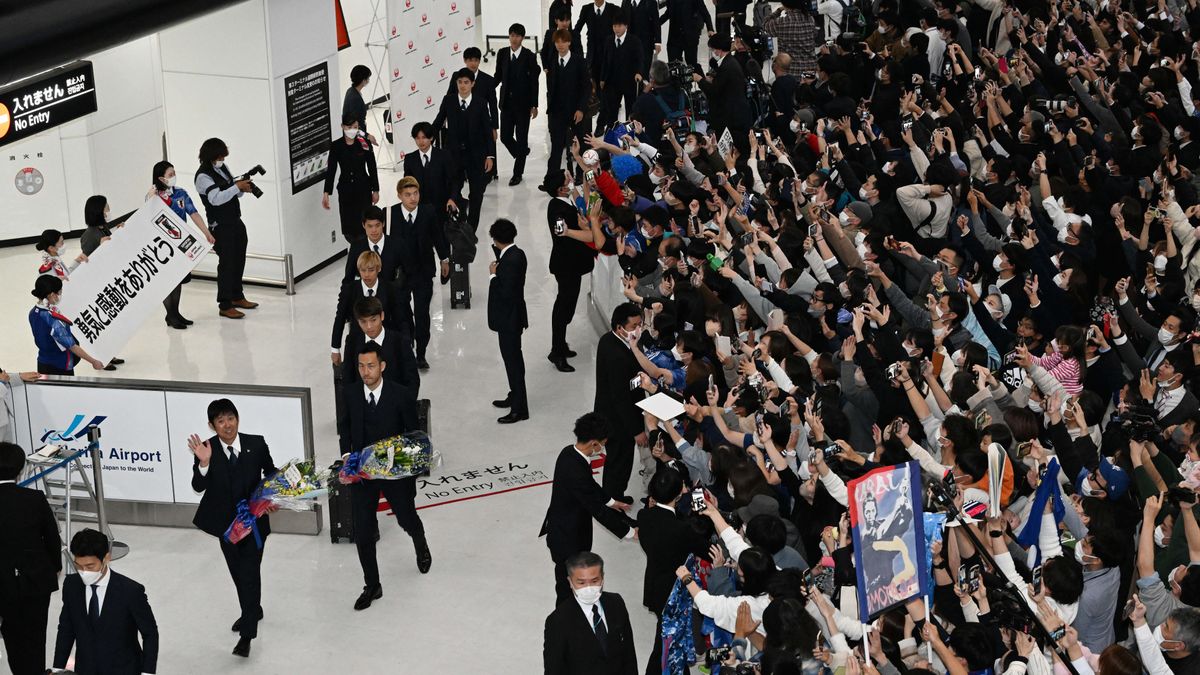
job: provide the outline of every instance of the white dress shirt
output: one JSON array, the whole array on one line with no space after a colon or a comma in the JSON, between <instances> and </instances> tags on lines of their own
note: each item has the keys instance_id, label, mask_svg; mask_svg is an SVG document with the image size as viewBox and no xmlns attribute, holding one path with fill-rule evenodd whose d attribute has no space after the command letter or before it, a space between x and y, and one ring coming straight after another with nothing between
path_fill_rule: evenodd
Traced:
<instances>
[{"instance_id":1,"label":"white dress shirt","mask_svg":"<svg viewBox=\"0 0 1200 675\"><path fill-rule=\"evenodd\" d=\"M593 627L594 632L592 610L593 605L587 605L576 599L577 604L585 615L588 625ZM594 606L599 608L599 612L601 620L604 625L607 633L608 630L606 614L601 603L598 601Z\"/></svg>"},{"instance_id":2,"label":"white dress shirt","mask_svg":"<svg viewBox=\"0 0 1200 675\"><path fill-rule=\"evenodd\" d=\"M386 236L382 236L378 242L373 242L368 239L367 241L368 249L381 255L385 247L386 240Z\"/></svg>"},{"instance_id":3,"label":"white dress shirt","mask_svg":"<svg viewBox=\"0 0 1200 675\"><path fill-rule=\"evenodd\" d=\"M473 94L464 99L460 97L460 110L464 103L468 109L469 108L473 97Z\"/></svg>"},{"instance_id":4,"label":"white dress shirt","mask_svg":"<svg viewBox=\"0 0 1200 675\"><path fill-rule=\"evenodd\" d=\"M368 336L364 333L364 344L369 341L373 341L377 344L381 346L383 345L386 335L386 329L381 326L379 335L373 338Z\"/></svg>"},{"instance_id":5,"label":"white dress shirt","mask_svg":"<svg viewBox=\"0 0 1200 675\"><path fill-rule=\"evenodd\" d=\"M560 66L566 66L571 59L571 53L569 50L565 55L561 54L557 55L558 63L559 61Z\"/></svg>"},{"instance_id":6,"label":"white dress shirt","mask_svg":"<svg viewBox=\"0 0 1200 675\"><path fill-rule=\"evenodd\" d=\"M403 221L407 222L411 219L414 224L418 214L419 206L411 211L401 204L401 217Z\"/></svg>"},{"instance_id":7,"label":"white dress shirt","mask_svg":"<svg viewBox=\"0 0 1200 675\"><path fill-rule=\"evenodd\" d=\"M372 297L367 291L374 291L374 297L378 297L380 285L377 278L375 286L369 286L359 278L364 298L365 297ZM331 353L336 354L340 354L341 352L340 348L336 347L331 347ZM382 333L378 341L382 344ZM382 249L382 242L379 247Z\"/></svg>"},{"instance_id":8,"label":"white dress shirt","mask_svg":"<svg viewBox=\"0 0 1200 675\"><path fill-rule=\"evenodd\" d=\"M363 396L365 401L369 401L369 395L374 394L376 404L379 403L384 382L384 381L381 377L375 389L372 389L364 384L363 387Z\"/></svg>"},{"instance_id":9,"label":"white dress shirt","mask_svg":"<svg viewBox=\"0 0 1200 675\"><path fill-rule=\"evenodd\" d=\"M232 444L227 445L218 437L219 448L213 448L214 452L220 451L227 459L230 455L228 448L232 446L234 454L240 458L241 451L240 442L240 432L238 436ZM209 466L199 466L199 472L201 476L206 476L211 463L211 458Z\"/></svg>"}]
</instances>

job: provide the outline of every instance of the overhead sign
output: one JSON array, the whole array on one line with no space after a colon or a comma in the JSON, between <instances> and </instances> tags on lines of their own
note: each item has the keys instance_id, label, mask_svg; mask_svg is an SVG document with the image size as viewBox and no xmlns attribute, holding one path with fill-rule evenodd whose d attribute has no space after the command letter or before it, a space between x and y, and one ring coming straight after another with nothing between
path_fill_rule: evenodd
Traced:
<instances>
[{"instance_id":1,"label":"overhead sign","mask_svg":"<svg viewBox=\"0 0 1200 675\"><path fill-rule=\"evenodd\" d=\"M85 263L72 272L68 291L64 293L58 309L72 321L72 332L87 352L105 364L117 354L151 313L159 310L159 304L195 267L210 247L202 233L192 222L182 220L161 199L153 198L126 220L124 227L114 230L111 239L93 253Z\"/></svg>"},{"instance_id":2,"label":"overhead sign","mask_svg":"<svg viewBox=\"0 0 1200 675\"><path fill-rule=\"evenodd\" d=\"M88 61L79 61L72 64L55 69L0 92L0 145L4 145L26 138L97 111L97 102L92 63Z\"/></svg>"},{"instance_id":3,"label":"overhead sign","mask_svg":"<svg viewBox=\"0 0 1200 675\"><path fill-rule=\"evenodd\" d=\"M330 112L329 76L326 61L284 78L286 112L291 170L292 191L293 195L323 180L328 166L332 127Z\"/></svg>"}]
</instances>

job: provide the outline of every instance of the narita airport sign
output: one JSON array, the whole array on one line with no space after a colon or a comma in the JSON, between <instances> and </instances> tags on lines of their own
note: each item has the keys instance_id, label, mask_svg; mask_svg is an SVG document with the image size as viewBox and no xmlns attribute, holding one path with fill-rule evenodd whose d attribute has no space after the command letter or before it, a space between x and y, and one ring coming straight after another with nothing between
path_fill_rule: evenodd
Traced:
<instances>
[{"instance_id":1,"label":"narita airport sign","mask_svg":"<svg viewBox=\"0 0 1200 675\"><path fill-rule=\"evenodd\" d=\"M0 91L0 146L15 142L79 118L97 110L97 103L92 64L88 61L78 61L71 64L43 73Z\"/></svg>"}]
</instances>

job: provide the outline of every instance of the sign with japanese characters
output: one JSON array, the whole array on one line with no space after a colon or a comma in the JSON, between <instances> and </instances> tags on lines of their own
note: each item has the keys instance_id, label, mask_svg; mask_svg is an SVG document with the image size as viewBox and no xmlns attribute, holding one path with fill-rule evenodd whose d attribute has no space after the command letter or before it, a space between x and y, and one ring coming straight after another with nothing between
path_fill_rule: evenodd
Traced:
<instances>
[{"instance_id":1,"label":"sign with japanese characters","mask_svg":"<svg viewBox=\"0 0 1200 675\"><path fill-rule=\"evenodd\" d=\"M323 181L329 160L331 130L329 78L326 61L284 78L285 100L291 169L292 195Z\"/></svg>"},{"instance_id":2,"label":"sign with japanese characters","mask_svg":"<svg viewBox=\"0 0 1200 675\"><path fill-rule=\"evenodd\" d=\"M59 306L60 311L72 321L72 332L87 352L102 362L106 362L117 354L151 313L161 311L160 303L195 267L210 248L202 232L192 222L181 220L167 204L158 199L152 199L126 220L125 226L114 230L111 239L95 251L88 260L73 271Z\"/></svg>"},{"instance_id":3,"label":"sign with japanese characters","mask_svg":"<svg viewBox=\"0 0 1200 675\"><path fill-rule=\"evenodd\" d=\"M554 465L558 456L542 454L497 461L485 466L455 471L439 470L428 476L417 478L416 508L421 509L490 496L550 484L553 479ZM603 465L603 458L594 458L592 464L594 475Z\"/></svg>"},{"instance_id":4,"label":"sign with japanese characters","mask_svg":"<svg viewBox=\"0 0 1200 675\"><path fill-rule=\"evenodd\" d=\"M96 111L97 102L92 63L88 61L79 61L35 77L0 92L0 145L5 145L34 135Z\"/></svg>"}]
</instances>

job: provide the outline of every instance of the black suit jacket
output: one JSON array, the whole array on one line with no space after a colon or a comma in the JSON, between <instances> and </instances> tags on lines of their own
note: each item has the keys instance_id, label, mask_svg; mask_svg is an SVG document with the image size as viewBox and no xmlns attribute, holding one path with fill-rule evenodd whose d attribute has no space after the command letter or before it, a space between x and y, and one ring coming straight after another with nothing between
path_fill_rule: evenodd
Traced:
<instances>
[{"instance_id":1,"label":"black suit jacket","mask_svg":"<svg viewBox=\"0 0 1200 675\"><path fill-rule=\"evenodd\" d=\"M43 595L47 596L58 589L57 575L61 568L61 541L55 517L45 496L41 491L17 486L13 484L0 484L0 548L0 603L19 602L24 598Z\"/></svg>"},{"instance_id":2,"label":"black suit jacket","mask_svg":"<svg viewBox=\"0 0 1200 675\"><path fill-rule=\"evenodd\" d=\"M644 62L645 56L640 39L627 30L620 47L616 47L616 36L612 35L606 38L606 48L603 56L600 79L606 90L615 87L621 92L636 89L637 85L634 75L640 75L646 80L649 64Z\"/></svg>"},{"instance_id":3,"label":"black suit jacket","mask_svg":"<svg viewBox=\"0 0 1200 675\"><path fill-rule=\"evenodd\" d=\"M613 35L612 26L613 20L620 12L619 7L613 2L606 2L602 10L598 13L594 4L589 2L582 7L574 29L576 34L581 34L583 26L587 26L587 57L589 64L594 59L602 57L607 47L606 40Z\"/></svg>"},{"instance_id":4,"label":"black suit jacket","mask_svg":"<svg viewBox=\"0 0 1200 675\"><path fill-rule=\"evenodd\" d=\"M543 40L540 55L540 59L543 70L549 70L557 59L557 51L555 46L553 36L556 31L552 28L547 30ZM584 55L580 37L578 33L572 30L572 40L570 48L570 52L573 58L576 57L583 59Z\"/></svg>"},{"instance_id":5,"label":"black suit jacket","mask_svg":"<svg viewBox=\"0 0 1200 675\"><path fill-rule=\"evenodd\" d=\"M240 451L236 468L230 465L227 451L219 438L215 435L208 440L213 449L207 473L202 476L198 459L194 457L193 462L192 489L203 494L193 520L195 526L205 532L221 538L235 518L237 502L249 498L264 479L277 471L265 440L262 436L240 433L237 440ZM258 529L261 537L265 539L270 532L269 516L265 514L258 518Z\"/></svg>"},{"instance_id":6,"label":"black suit jacket","mask_svg":"<svg viewBox=\"0 0 1200 675\"><path fill-rule=\"evenodd\" d=\"M712 17L704 0L667 0L666 10L661 16L661 23L668 23L668 41L672 43L679 42L685 44L699 43L700 38L701 27L707 27L708 31L713 31Z\"/></svg>"},{"instance_id":7,"label":"black suit jacket","mask_svg":"<svg viewBox=\"0 0 1200 675\"><path fill-rule=\"evenodd\" d=\"M156 672L159 639L157 625L143 585L109 569L110 576L104 596L98 624L94 624L87 616L91 590L85 587L78 574L67 575L63 584L63 605L59 620L53 665L57 669L66 668L71 649L75 646L75 663L73 672L83 675L137 675Z\"/></svg>"},{"instance_id":8,"label":"black suit jacket","mask_svg":"<svg viewBox=\"0 0 1200 675\"><path fill-rule=\"evenodd\" d=\"M456 166L477 166L481 171L486 158L496 156L495 142L492 136L492 131L496 126L489 109L492 104L485 100L483 96L472 94L471 101L465 112L461 110L461 103L457 92L444 97L438 113L433 122L434 128L441 130L445 125L444 144Z\"/></svg>"},{"instance_id":9,"label":"black suit jacket","mask_svg":"<svg viewBox=\"0 0 1200 675\"><path fill-rule=\"evenodd\" d=\"M630 0L623 0L622 7L629 18L628 32L638 37L645 51L650 53L655 44L662 44L661 22L657 0L640 0L635 8Z\"/></svg>"},{"instance_id":10,"label":"black suit jacket","mask_svg":"<svg viewBox=\"0 0 1200 675\"><path fill-rule=\"evenodd\" d=\"M610 499L593 477L590 462L583 457L574 446L570 445L561 450L554 469L551 498L539 536L544 535L553 560L559 564L576 553L592 550L592 526L590 521L593 517L617 537L624 537L635 524L633 520L622 513L606 505Z\"/></svg>"},{"instance_id":11,"label":"black suit jacket","mask_svg":"<svg viewBox=\"0 0 1200 675\"><path fill-rule=\"evenodd\" d=\"M578 603L572 600L559 605L546 619L544 634L544 675L637 675L638 669L634 641L627 608L621 596L615 593L603 592L599 602L604 618L608 638L606 647L602 649L589 617L585 615Z\"/></svg>"},{"instance_id":12,"label":"black suit jacket","mask_svg":"<svg viewBox=\"0 0 1200 675\"><path fill-rule=\"evenodd\" d=\"M688 555L707 556L708 541L700 531L691 527L675 513L659 506L641 509L637 519L640 544L646 555L646 566L643 589L643 602L646 608L657 614L661 614L676 580L676 569L685 563Z\"/></svg>"},{"instance_id":13,"label":"black suit jacket","mask_svg":"<svg viewBox=\"0 0 1200 675\"><path fill-rule=\"evenodd\" d=\"M615 435L631 438L643 431L643 419L641 411L635 404L642 399L642 388L630 389L630 382L642 369L627 345L610 330L598 341L596 363L596 393L594 403L594 411L602 415L610 424Z\"/></svg>"},{"instance_id":14,"label":"black suit jacket","mask_svg":"<svg viewBox=\"0 0 1200 675\"><path fill-rule=\"evenodd\" d=\"M550 68L547 76L547 115L561 120L571 118L577 111L586 113L591 92L591 84L585 62L577 54L573 54L565 67L560 66L557 52L554 52L551 58Z\"/></svg>"},{"instance_id":15,"label":"black suit jacket","mask_svg":"<svg viewBox=\"0 0 1200 675\"><path fill-rule=\"evenodd\" d=\"M438 217L438 211L445 211L434 205L418 206L414 226L416 230L416 269L404 268L405 258L399 250L401 228L407 226L403 222L405 215L401 204L395 204L387 212L389 229L393 234L392 241L397 244L397 264L406 279L428 279L439 273L440 261L450 257L450 249L444 224Z\"/></svg>"},{"instance_id":16,"label":"black suit jacket","mask_svg":"<svg viewBox=\"0 0 1200 675\"><path fill-rule=\"evenodd\" d=\"M403 385L411 391L415 397L419 393L420 380L411 333L386 327L382 335L383 340L380 357L387 364L384 373L385 379ZM360 332L356 335L352 334L347 338L342 368L343 387L360 387L361 381L358 374L357 363L358 354L366 342L366 335Z\"/></svg>"},{"instance_id":17,"label":"black suit jacket","mask_svg":"<svg viewBox=\"0 0 1200 675\"><path fill-rule=\"evenodd\" d=\"M423 164L420 152L415 150L405 155L403 163L404 175L416 178L420 186L420 204L429 205L434 209L436 214L444 214L449 200L455 192L451 161L445 150L437 147L431 147L428 165Z\"/></svg>"},{"instance_id":18,"label":"black suit jacket","mask_svg":"<svg viewBox=\"0 0 1200 675\"><path fill-rule=\"evenodd\" d=\"M382 264L379 274L379 280L389 282L395 279L399 264L400 250L398 241L384 233L382 251L380 255ZM372 249L372 244L365 235L352 242L348 249L345 272L343 278L343 283L358 279L357 261L361 254Z\"/></svg>"},{"instance_id":19,"label":"black suit jacket","mask_svg":"<svg viewBox=\"0 0 1200 675\"><path fill-rule=\"evenodd\" d=\"M583 230L578 221L579 213L574 205L556 197L550 200L547 207L547 219L552 237L552 249L549 261L549 270L551 274L575 275L582 276L592 272L596 251L584 242L565 236L558 236L554 234L555 223L561 218L570 230Z\"/></svg>"},{"instance_id":20,"label":"black suit jacket","mask_svg":"<svg viewBox=\"0 0 1200 675\"><path fill-rule=\"evenodd\" d=\"M373 435L367 433L364 419L367 403L362 385L346 386L343 391L346 413L338 428L341 450L343 454L362 449L378 441L419 428L415 393L402 385L385 379L376 404L385 423L381 433Z\"/></svg>"},{"instance_id":21,"label":"black suit jacket","mask_svg":"<svg viewBox=\"0 0 1200 675\"><path fill-rule=\"evenodd\" d=\"M349 324L349 332L345 339L347 344L364 339L354 314L354 305L360 299L367 297L363 290L363 285L361 279L344 280L340 289L334 318L331 347L339 349L343 348L343 337L345 326ZM411 336L413 331L413 319L410 306L406 302L397 299L397 294L391 285L381 279L376 282L375 295L384 307L384 327L390 332L394 330Z\"/></svg>"},{"instance_id":22,"label":"black suit jacket","mask_svg":"<svg viewBox=\"0 0 1200 675\"><path fill-rule=\"evenodd\" d=\"M500 89L498 100L498 109L519 114L527 114L538 105L540 71L537 57L528 47L522 46L521 52L514 62L511 55L511 47L505 47L498 51L494 80Z\"/></svg>"},{"instance_id":23,"label":"black suit jacket","mask_svg":"<svg viewBox=\"0 0 1200 675\"><path fill-rule=\"evenodd\" d=\"M497 95L498 81L491 75L479 69L475 74L472 96L482 98L487 105L487 109L493 129L498 129L499 120L498 113L498 102ZM452 77L447 90L447 95L457 97L457 89L456 78Z\"/></svg>"},{"instance_id":24,"label":"black suit jacket","mask_svg":"<svg viewBox=\"0 0 1200 675\"><path fill-rule=\"evenodd\" d=\"M739 63L729 53L713 73L713 80L702 79L699 84L710 102L709 126L714 129L731 128L735 130L749 129L751 122L751 116L746 95L746 77Z\"/></svg>"},{"instance_id":25,"label":"black suit jacket","mask_svg":"<svg viewBox=\"0 0 1200 675\"><path fill-rule=\"evenodd\" d=\"M519 332L529 326L524 291L525 280L527 269L527 259L524 252L515 245L510 245L499 259L495 275L490 281L488 303L488 329L498 332Z\"/></svg>"}]
</instances>

